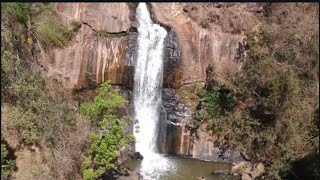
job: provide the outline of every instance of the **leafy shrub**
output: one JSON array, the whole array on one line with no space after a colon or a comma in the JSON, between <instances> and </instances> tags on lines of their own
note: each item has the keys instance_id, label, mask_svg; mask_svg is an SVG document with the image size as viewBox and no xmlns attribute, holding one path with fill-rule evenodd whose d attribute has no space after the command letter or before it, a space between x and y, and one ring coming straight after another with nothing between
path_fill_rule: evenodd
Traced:
<instances>
[{"instance_id":1,"label":"leafy shrub","mask_svg":"<svg viewBox=\"0 0 320 180\"><path fill-rule=\"evenodd\" d=\"M69 30L66 26L59 22L59 20L54 14L55 11L50 3L2 3L3 14L8 16L12 18L17 22L21 24L32 38L44 47L46 48L48 45L52 45L61 48L65 47L70 40L72 39L73 35L73 30Z\"/></svg>"},{"instance_id":2,"label":"leafy shrub","mask_svg":"<svg viewBox=\"0 0 320 180\"><path fill-rule=\"evenodd\" d=\"M15 161L10 157L9 156L9 151L6 143L3 138L3 136L1 136L1 179L10 179L11 175L14 170L15 166Z\"/></svg>"},{"instance_id":3,"label":"leafy shrub","mask_svg":"<svg viewBox=\"0 0 320 180\"><path fill-rule=\"evenodd\" d=\"M86 155L82 158L82 168L83 178L87 180L91 180L96 179L109 169L117 170L117 167L115 166L115 162L117 158L120 154L119 150L122 148L129 148L134 141L133 135L125 135L124 128L128 122L125 122L123 118L119 118L118 116L114 115L118 109L124 106L127 102L117 91L113 90L109 82L105 82L100 86L99 93L94 99L93 104L85 103L81 105L81 111L86 115L93 121L98 121L98 125L99 129L98 133L93 133L91 136L91 144L88 150Z\"/></svg>"},{"instance_id":4,"label":"leafy shrub","mask_svg":"<svg viewBox=\"0 0 320 180\"><path fill-rule=\"evenodd\" d=\"M200 99L197 108L200 111L196 112L196 113L194 125L198 126L200 121L219 121L218 118L227 114L233 111L233 109L236 104L236 97L234 92L224 86L219 85L219 84L216 80L208 78L207 81L206 85L204 90L200 91L196 94L198 95ZM208 68L212 76L215 76L213 66L211 66ZM210 123L211 126L215 123Z\"/></svg>"}]
</instances>

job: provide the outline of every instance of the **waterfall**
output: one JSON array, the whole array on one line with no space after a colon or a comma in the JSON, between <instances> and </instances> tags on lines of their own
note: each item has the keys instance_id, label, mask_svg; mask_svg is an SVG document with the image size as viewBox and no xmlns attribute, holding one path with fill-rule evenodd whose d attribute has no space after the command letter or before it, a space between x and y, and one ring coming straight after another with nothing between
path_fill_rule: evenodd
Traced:
<instances>
[{"instance_id":1,"label":"waterfall","mask_svg":"<svg viewBox=\"0 0 320 180\"><path fill-rule=\"evenodd\" d=\"M135 65L134 84L134 96L135 118L134 133L136 140L135 148L137 152L140 152L143 156L143 158L140 171L143 176L148 179L156 179L159 177L160 173L168 169L169 165L167 159L158 153L157 146L157 138L159 127L158 128L161 103L161 98L163 75L163 52L164 40L167 35L167 33L165 29L158 25L153 23L145 3L139 3L136 12L136 18L139 23L138 32L138 44L137 61Z\"/></svg>"}]
</instances>

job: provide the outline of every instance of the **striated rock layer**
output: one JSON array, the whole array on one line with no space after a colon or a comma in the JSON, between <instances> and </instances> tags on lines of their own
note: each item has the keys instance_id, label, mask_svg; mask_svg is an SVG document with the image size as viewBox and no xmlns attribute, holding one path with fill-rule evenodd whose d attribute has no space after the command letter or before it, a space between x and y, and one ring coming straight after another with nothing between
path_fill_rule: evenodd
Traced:
<instances>
[{"instance_id":1,"label":"striated rock layer","mask_svg":"<svg viewBox=\"0 0 320 180\"><path fill-rule=\"evenodd\" d=\"M195 82L204 82L206 77L205 71L209 64L215 65L217 71L223 74L227 74L236 70L240 64L234 61L239 46L239 42L242 42L244 37L243 31L252 28L258 21L254 12L261 5L252 4L240 5L228 3L224 5L214 6L219 3L202 4L197 3L193 6L187 3L151 3L155 18L164 25L170 27L177 37L181 48L181 64L172 72L172 77L170 82L171 87L178 88L183 85ZM236 27L235 22L242 23L237 26ZM226 27L225 24L232 24ZM204 19L207 17L212 17L208 19Z\"/></svg>"},{"instance_id":2,"label":"striated rock layer","mask_svg":"<svg viewBox=\"0 0 320 180\"><path fill-rule=\"evenodd\" d=\"M131 26L130 14L131 12L127 3L56 3L55 6L58 15L66 25L76 22L82 25L81 26L74 38L65 49L54 49L47 53L45 58L42 58L40 63L48 70L47 77L60 81L66 88L74 90L90 87L93 87L109 79L114 84L132 84L131 75L126 73L131 69L132 65L131 58L125 58L131 55L127 55L128 45L128 37L127 33ZM103 32L109 34L109 36L99 35ZM116 36L117 33L121 33L125 35Z\"/></svg>"}]
</instances>

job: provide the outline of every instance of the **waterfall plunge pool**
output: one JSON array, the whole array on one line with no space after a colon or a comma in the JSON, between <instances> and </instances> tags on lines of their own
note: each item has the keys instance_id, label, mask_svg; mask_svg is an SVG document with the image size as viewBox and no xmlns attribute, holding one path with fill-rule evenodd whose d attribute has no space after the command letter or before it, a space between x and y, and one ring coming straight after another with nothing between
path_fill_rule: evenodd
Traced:
<instances>
[{"instance_id":1,"label":"waterfall plunge pool","mask_svg":"<svg viewBox=\"0 0 320 180\"><path fill-rule=\"evenodd\" d=\"M210 162L196 159L179 156L174 156L168 155L164 157L170 162L171 167L167 171L163 172L157 172L161 176L154 180L197 180L198 177L204 176L206 180L229 180L234 179L234 176L226 175L220 175L210 174L214 171L221 170L230 170L232 166L231 164L223 163ZM132 171L139 173L141 166L141 160L133 159L129 159L122 165ZM145 178L141 178L141 180L149 180L151 179Z\"/></svg>"}]
</instances>

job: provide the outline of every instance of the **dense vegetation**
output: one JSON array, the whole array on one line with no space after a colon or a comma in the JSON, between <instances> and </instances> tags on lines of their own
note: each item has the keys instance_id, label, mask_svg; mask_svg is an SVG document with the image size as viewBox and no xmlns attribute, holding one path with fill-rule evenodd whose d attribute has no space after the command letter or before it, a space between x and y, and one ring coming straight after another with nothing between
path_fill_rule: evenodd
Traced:
<instances>
[{"instance_id":1,"label":"dense vegetation","mask_svg":"<svg viewBox=\"0 0 320 180\"><path fill-rule=\"evenodd\" d=\"M14 170L14 161L8 154L9 147L5 142L20 145L15 150L22 151L20 147L33 148L38 146L43 154L43 160L38 164L31 164L27 166L33 167L32 179L81 179L83 169L83 179L94 179L109 169L115 169L114 164L121 150L128 148L133 138L124 134L123 125L128 118L116 115L115 110L119 111L126 102L124 98L107 83L102 85L100 93L95 99L93 105L83 104L80 113L79 102L83 103L83 98L75 99L74 94L63 89L62 85L50 79L43 78L43 70L37 62L36 54L38 49L43 52L48 48L64 48L72 38L74 33L81 25L74 22L67 26L63 24L55 14L50 3L1 3L2 16L1 21L1 105L2 110L1 127L3 134L1 141L1 158L2 178L9 178Z\"/></svg>"},{"instance_id":2,"label":"dense vegetation","mask_svg":"<svg viewBox=\"0 0 320 180\"><path fill-rule=\"evenodd\" d=\"M131 146L134 141L133 135L127 135L124 130L124 127L128 126L130 123L129 117L125 117L121 118L115 114L123 114L120 108L124 106L127 102L118 92L112 89L110 83L106 82L101 85L99 93L94 99L94 101L92 104L84 103L81 107L81 111L89 117L92 121L97 122L99 129L99 134L91 134L91 140L92 142L86 154L83 158L82 163L82 168L83 178L86 180L93 180L100 176L108 170L111 171L117 171L121 170L115 165L116 158L120 155L120 150L127 149Z\"/></svg>"},{"instance_id":3,"label":"dense vegetation","mask_svg":"<svg viewBox=\"0 0 320 180\"><path fill-rule=\"evenodd\" d=\"M293 3L291 4L273 4L269 6L266 22L257 31L248 32L246 42L248 51L245 60L245 64L241 71L223 81L219 81L213 67L208 68L208 79L205 91L199 94L201 99L196 115L195 126L205 122L217 135L226 139L231 146L236 147L240 146L254 162L263 162L267 167L267 178L272 179L279 179L288 177L299 178L297 168L291 168L295 162L309 155L313 154L319 158L319 114L319 81L319 4L311 4ZM319 163L317 159L308 158L310 166L307 178L312 179L319 178Z\"/></svg>"},{"instance_id":4,"label":"dense vegetation","mask_svg":"<svg viewBox=\"0 0 320 180\"><path fill-rule=\"evenodd\" d=\"M11 154L10 156L10 153L12 153L8 147L8 146L5 141L1 135L1 179L10 179L11 177L11 175L14 170L15 166L15 162Z\"/></svg>"},{"instance_id":5,"label":"dense vegetation","mask_svg":"<svg viewBox=\"0 0 320 180\"><path fill-rule=\"evenodd\" d=\"M1 88L2 102L2 128L4 131L4 137L12 141L16 141L29 147L35 145L45 149L50 149L52 155L46 156L46 162L40 166L44 168L48 166L51 170L49 174L38 173L39 178L54 178L73 177L79 170L79 165L77 165L79 153L88 139L86 131L90 127L65 97L68 95L59 85L55 84L51 87L47 86L41 74L42 71L33 55L35 46L33 42L40 43L34 38L38 38L27 24L34 24L33 19L46 11L33 11L31 7L37 6L50 8L49 4L17 3L11 3L9 4L1 4L2 15L1 24ZM79 126L88 127L83 129L78 129ZM71 142L76 137L78 141ZM52 37L57 36L54 33ZM50 39L44 39L49 42ZM76 134L82 134L78 137ZM49 92L48 88L52 89Z\"/></svg>"}]
</instances>

